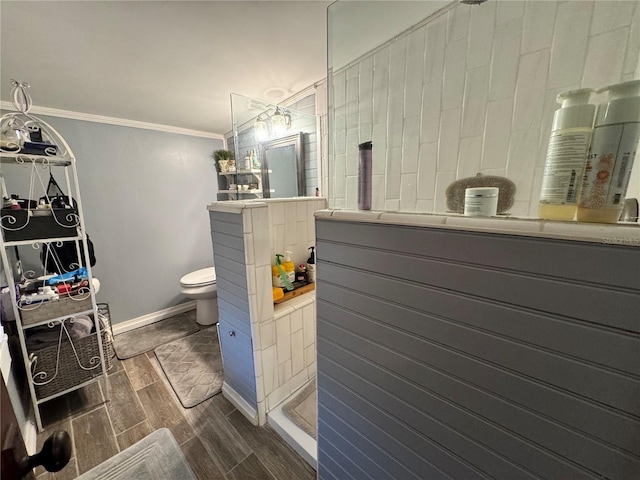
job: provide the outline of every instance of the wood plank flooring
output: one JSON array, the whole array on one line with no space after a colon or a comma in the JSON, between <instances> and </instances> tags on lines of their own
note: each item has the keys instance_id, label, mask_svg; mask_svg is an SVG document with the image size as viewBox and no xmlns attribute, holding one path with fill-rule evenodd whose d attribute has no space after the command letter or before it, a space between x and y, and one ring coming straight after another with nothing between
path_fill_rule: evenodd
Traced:
<instances>
[{"instance_id":1,"label":"wood plank flooring","mask_svg":"<svg viewBox=\"0 0 640 480\"><path fill-rule=\"evenodd\" d=\"M198 479L203 480L310 480L316 478L316 472L277 435L271 427L255 427L220 394L190 409L183 409L163 373L152 351L123 361L116 360L109 374L111 393L110 401L104 402L104 382L96 383L44 404L42 410L45 431L38 435L38 449L53 430L64 429L71 435L73 442L73 457L68 466L59 473L49 473L40 468L36 469L37 480L71 480L133 444L158 428L168 427L176 439Z\"/></svg>"}]
</instances>

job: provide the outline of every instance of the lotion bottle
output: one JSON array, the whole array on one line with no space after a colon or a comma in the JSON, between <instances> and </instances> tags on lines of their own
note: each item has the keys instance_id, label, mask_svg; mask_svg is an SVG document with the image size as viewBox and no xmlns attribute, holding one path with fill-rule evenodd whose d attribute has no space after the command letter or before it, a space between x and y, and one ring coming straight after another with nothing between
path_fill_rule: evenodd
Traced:
<instances>
[{"instance_id":1,"label":"lotion bottle","mask_svg":"<svg viewBox=\"0 0 640 480\"><path fill-rule=\"evenodd\" d=\"M307 279L309 283L315 283L316 279L315 260L315 247L308 247L311 252L310 256L307 261Z\"/></svg>"},{"instance_id":2,"label":"lotion bottle","mask_svg":"<svg viewBox=\"0 0 640 480\"><path fill-rule=\"evenodd\" d=\"M577 219L581 222L617 223L622 211L640 136L640 79L604 87L598 93L609 92L609 101L598 106L593 136L583 179L581 196L578 204Z\"/></svg>"},{"instance_id":3,"label":"lotion bottle","mask_svg":"<svg viewBox=\"0 0 640 480\"><path fill-rule=\"evenodd\" d=\"M547 153L540 196L538 217L546 219L561 220L573 220L576 212L579 193L593 129L596 106L589 103L594 90L588 88L560 93L556 100L562 107L555 112L552 125L552 130Z\"/></svg>"}]
</instances>

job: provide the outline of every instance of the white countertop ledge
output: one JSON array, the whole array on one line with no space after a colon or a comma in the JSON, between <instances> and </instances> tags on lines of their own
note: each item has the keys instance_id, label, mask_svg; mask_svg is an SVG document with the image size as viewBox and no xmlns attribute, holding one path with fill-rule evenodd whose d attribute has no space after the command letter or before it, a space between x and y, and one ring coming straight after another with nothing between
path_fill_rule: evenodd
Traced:
<instances>
[{"instance_id":1,"label":"white countertop ledge","mask_svg":"<svg viewBox=\"0 0 640 480\"><path fill-rule=\"evenodd\" d=\"M374 223L385 224L441 228L459 230L559 239L630 246L640 248L640 224L623 222L615 224L582 223L565 221L552 221L528 218L508 217L467 217L455 214L422 214L400 213L348 210L326 210L318 210L314 215L319 219L337 221Z\"/></svg>"}]
</instances>

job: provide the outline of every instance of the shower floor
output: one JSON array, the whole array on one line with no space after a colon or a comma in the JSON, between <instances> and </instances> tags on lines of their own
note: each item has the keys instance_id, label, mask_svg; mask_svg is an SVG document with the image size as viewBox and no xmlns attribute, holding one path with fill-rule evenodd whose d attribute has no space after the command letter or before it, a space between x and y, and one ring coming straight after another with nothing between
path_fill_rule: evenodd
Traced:
<instances>
[{"instance_id":1,"label":"shower floor","mask_svg":"<svg viewBox=\"0 0 640 480\"><path fill-rule=\"evenodd\" d=\"M317 444L316 440L293 422L282 410L283 406L294 398L296 395L306 387L303 387L267 414L267 422L288 444L314 468L317 469ZM312 382L315 384L315 377Z\"/></svg>"}]
</instances>

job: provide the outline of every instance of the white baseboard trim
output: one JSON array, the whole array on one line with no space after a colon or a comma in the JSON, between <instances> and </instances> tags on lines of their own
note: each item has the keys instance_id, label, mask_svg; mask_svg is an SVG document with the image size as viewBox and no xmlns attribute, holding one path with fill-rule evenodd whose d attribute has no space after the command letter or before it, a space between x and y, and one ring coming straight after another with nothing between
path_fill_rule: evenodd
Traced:
<instances>
[{"instance_id":1,"label":"white baseboard trim","mask_svg":"<svg viewBox=\"0 0 640 480\"><path fill-rule=\"evenodd\" d=\"M282 403L267 414L267 422L311 467L317 470L317 441L312 437L295 425L282 411Z\"/></svg>"},{"instance_id":2,"label":"white baseboard trim","mask_svg":"<svg viewBox=\"0 0 640 480\"><path fill-rule=\"evenodd\" d=\"M114 335L118 335L156 322L192 310L196 308L196 300L190 301L171 307L122 322L115 324L112 327Z\"/></svg>"},{"instance_id":3,"label":"white baseboard trim","mask_svg":"<svg viewBox=\"0 0 640 480\"><path fill-rule=\"evenodd\" d=\"M225 382L223 382L222 390L222 394L250 421L253 425L258 426L258 414L257 410L250 405L231 387Z\"/></svg>"}]
</instances>

